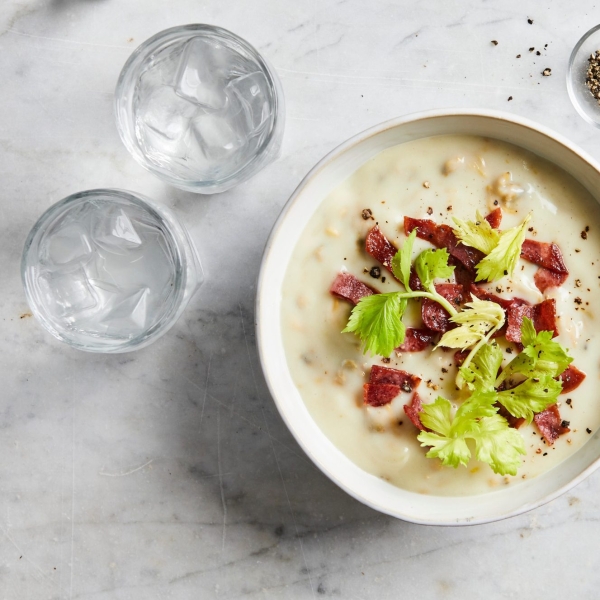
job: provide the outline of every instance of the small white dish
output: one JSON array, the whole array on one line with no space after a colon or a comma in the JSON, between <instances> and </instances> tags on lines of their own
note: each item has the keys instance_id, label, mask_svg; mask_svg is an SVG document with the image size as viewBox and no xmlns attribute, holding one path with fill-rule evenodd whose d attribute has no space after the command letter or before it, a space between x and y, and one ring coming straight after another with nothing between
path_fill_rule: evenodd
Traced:
<instances>
[{"instance_id":1,"label":"small white dish","mask_svg":"<svg viewBox=\"0 0 600 600\"><path fill-rule=\"evenodd\" d=\"M570 56L567 74L567 89L572 103L582 118L595 127L600 128L600 104L594 97L586 85L586 73L589 66L589 57L600 49L600 25L597 25L584 34L575 46Z\"/></svg>"},{"instance_id":2,"label":"small white dish","mask_svg":"<svg viewBox=\"0 0 600 600\"><path fill-rule=\"evenodd\" d=\"M458 497L423 495L401 489L364 471L339 451L320 429L309 413L290 375L284 350L280 315L281 291L288 263L300 235L314 212L330 191L368 160L389 147L424 137L446 134L467 134L495 138L524 148L558 165L572 175L600 202L600 165L566 139L546 128L528 120L492 110L442 110L415 114L385 122L355 136L328 154L310 171L292 195L275 225L265 250L258 285L256 313L257 343L266 380L279 412L297 441L312 460L329 478L358 500L379 511L410 522L434 525L456 525L486 523L519 514L537 507L555 498L581 481L600 466L600 435L593 435L583 447L553 469L534 479L484 494Z\"/></svg>"}]
</instances>

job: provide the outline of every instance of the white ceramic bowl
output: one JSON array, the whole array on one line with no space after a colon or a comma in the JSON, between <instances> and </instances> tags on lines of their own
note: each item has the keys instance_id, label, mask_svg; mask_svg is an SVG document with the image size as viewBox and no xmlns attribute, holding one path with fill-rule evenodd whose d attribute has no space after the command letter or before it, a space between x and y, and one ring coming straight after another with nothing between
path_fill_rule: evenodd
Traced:
<instances>
[{"instance_id":1,"label":"white ceramic bowl","mask_svg":"<svg viewBox=\"0 0 600 600\"><path fill-rule=\"evenodd\" d=\"M281 290L288 263L299 237L315 210L330 191L372 157L392 146L424 137L445 134L469 134L494 138L520 146L562 167L582 184L600 201L600 165L564 138L533 122L497 111L448 110L416 114L388 121L355 136L324 157L307 175L293 194L275 225L265 250L258 284L257 305L257 338L261 362L268 386L282 417L300 445L317 466L331 479L355 498L377 510L405 520L423 524L450 525L485 523L525 512L553 499L578 483L600 466L600 435L594 434L581 449L547 473L517 485L478 495L457 497L422 495L401 489L364 471L339 451L320 429L309 413L290 375L283 346L280 314Z\"/></svg>"}]
</instances>

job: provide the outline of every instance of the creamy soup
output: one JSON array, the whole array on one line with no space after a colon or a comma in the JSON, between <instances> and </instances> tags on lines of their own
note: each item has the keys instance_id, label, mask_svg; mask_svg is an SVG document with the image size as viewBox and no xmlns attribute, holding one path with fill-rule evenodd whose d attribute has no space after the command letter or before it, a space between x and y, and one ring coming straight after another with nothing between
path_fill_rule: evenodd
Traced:
<instances>
[{"instance_id":1,"label":"creamy soup","mask_svg":"<svg viewBox=\"0 0 600 600\"><path fill-rule=\"evenodd\" d=\"M372 158L325 198L300 237L287 271L282 292L282 321L287 359L294 382L314 420L333 443L360 468L399 487L421 493L445 495L477 494L532 478L552 468L583 445L600 424L600 401L597 394L600 339L596 314L600 305L600 224L598 204L580 184L555 165L514 146L481 137L449 135L418 140L393 147ZM382 358L363 354L357 336L342 332L353 306L330 295L329 289L337 273L346 270L380 292L401 291L402 286L364 250L364 238L376 222L393 245L401 246L404 241L403 217L410 216L452 225L452 216L473 220L478 208L484 215L499 204L503 209L502 230L518 225L532 212L530 238L559 244L570 275L563 285L540 294L532 279L538 267L521 259L514 276L484 286L508 299L517 296L535 304L546 298L556 298L560 344L568 348L576 366L588 375L575 391L558 397L561 417L570 422L570 431L548 447L534 424L519 429L528 450L516 477L494 475L489 466L472 459L467 468L443 467L438 459L427 458L417 439L418 432L402 409L411 399L405 392L383 407L365 406L362 392L373 364L383 364ZM422 352L394 354L386 367L403 369L424 379L417 390L424 403L434 401L438 394L453 402L456 398L454 353L431 347ZM409 326L420 326L420 303L411 300L404 321ZM417 238L413 255L433 246ZM385 280L371 278L369 270L378 265ZM364 220L360 214L368 207L375 220ZM508 344L501 338L500 344L506 350ZM513 357L507 353L505 363Z\"/></svg>"}]
</instances>

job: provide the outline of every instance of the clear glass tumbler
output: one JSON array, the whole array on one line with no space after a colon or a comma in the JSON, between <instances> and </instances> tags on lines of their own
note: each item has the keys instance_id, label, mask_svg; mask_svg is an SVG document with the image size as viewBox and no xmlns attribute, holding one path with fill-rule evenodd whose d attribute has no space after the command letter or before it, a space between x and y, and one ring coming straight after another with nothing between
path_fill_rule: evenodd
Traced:
<instances>
[{"instance_id":1,"label":"clear glass tumbler","mask_svg":"<svg viewBox=\"0 0 600 600\"><path fill-rule=\"evenodd\" d=\"M122 69L115 92L115 111L118 130L122 140L129 151L140 164L166 182L182 189L206 194L224 191L248 179L277 157L280 151L285 119L283 91L278 77L266 60L247 42L225 29L207 25L188 25L161 31L135 50Z\"/></svg>"},{"instance_id":2,"label":"clear glass tumbler","mask_svg":"<svg viewBox=\"0 0 600 600\"><path fill-rule=\"evenodd\" d=\"M74 194L53 205L39 219L29 234L24 247L21 270L26 296L32 312L52 335L76 348L87 351L113 353L130 351L148 345L167 331L176 321L203 280L202 270L196 250L186 231L170 211L139 195L116 189L97 189Z\"/></svg>"}]
</instances>

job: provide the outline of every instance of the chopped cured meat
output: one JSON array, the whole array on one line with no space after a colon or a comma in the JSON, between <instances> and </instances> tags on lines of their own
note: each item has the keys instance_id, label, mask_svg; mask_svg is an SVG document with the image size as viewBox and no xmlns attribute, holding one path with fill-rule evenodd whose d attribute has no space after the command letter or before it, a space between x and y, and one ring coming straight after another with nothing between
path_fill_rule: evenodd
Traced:
<instances>
[{"instance_id":1,"label":"chopped cured meat","mask_svg":"<svg viewBox=\"0 0 600 600\"><path fill-rule=\"evenodd\" d=\"M561 393L562 394L568 393L576 389L582 382L585 378L586 374L578 369L578 368L571 364L558 378L562 383L563 387Z\"/></svg>"},{"instance_id":2,"label":"chopped cured meat","mask_svg":"<svg viewBox=\"0 0 600 600\"><path fill-rule=\"evenodd\" d=\"M557 405L555 404L543 411L534 415L534 421L542 434L547 444L551 445L557 440L559 436L570 431L568 423L562 420Z\"/></svg>"},{"instance_id":3,"label":"chopped cured meat","mask_svg":"<svg viewBox=\"0 0 600 600\"><path fill-rule=\"evenodd\" d=\"M521 253L521 257L540 266L534 277L534 281L537 288L542 292L551 287L557 287L563 284L569 275L560 249L558 245L554 243L539 242L534 240L526 239L522 246Z\"/></svg>"},{"instance_id":4,"label":"chopped cured meat","mask_svg":"<svg viewBox=\"0 0 600 600\"><path fill-rule=\"evenodd\" d=\"M355 276L347 272L339 272L330 288L330 293L335 296L353 303L356 304L364 297L378 293L376 290L358 280Z\"/></svg>"},{"instance_id":5,"label":"chopped cured meat","mask_svg":"<svg viewBox=\"0 0 600 600\"><path fill-rule=\"evenodd\" d=\"M533 321L536 332L545 331L552 331L555 338L558 334L556 319L556 301L553 299L546 299L541 303L534 305L523 304L522 300L518 303L513 302L513 304L507 308L507 320L508 324L506 332L506 340L520 343L521 339L521 326L524 317L527 317Z\"/></svg>"},{"instance_id":6,"label":"chopped cured meat","mask_svg":"<svg viewBox=\"0 0 600 600\"><path fill-rule=\"evenodd\" d=\"M454 271L454 275L456 283L463 286L465 289L469 289L474 282L475 277L475 273L473 271L469 271L463 264L451 255L448 264L455 267Z\"/></svg>"},{"instance_id":7,"label":"chopped cured meat","mask_svg":"<svg viewBox=\"0 0 600 600\"><path fill-rule=\"evenodd\" d=\"M454 360L457 366L458 367L463 366L462 365L468 356L469 354L469 350L457 350L454 354Z\"/></svg>"},{"instance_id":8,"label":"chopped cured meat","mask_svg":"<svg viewBox=\"0 0 600 600\"><path fill-rule=\"evenodd\" d=\"M438 303L432 300L427 299L423 299L421 312L423 322L428 329L443 333L454 327L450 319L449 313ZM435 287L438 293L451 303L458 307L465 301L464 287L458 284L446 283L448 284L437 284Z\"/></svg>"},{"instance_id":9,"label":"chopped cured meat","mask_svg":"<svg viewBox=\"0 0 600 600\"><path fill-rule=\"evenodd\" d=\"M437 229L437 225L434 221L426 219L417 219L404 216L404 226L405 234L409 235L413 229L417 228L417 237L430 242L434 245L438 246Z\"/></svg>"},{"instance_id":10,"label":"chopped cured meat","mask_svg":"<svg viewBox=\"0 0 600 600\"><path fill-rule=\"evenodd\" d=\"M559 334L556 323L556 300L552 298L551 299L547 299L535 306L533 321L536 332L545 331L553 331L553 337L555 337Z\"/></svg>"},{"instance_id":11,"label":"chopped cured meat","mask_svg":"<svg viewBox=\"0 0 600 600\"><path fill-rule=\"evenodd\" d=\"M420 279L416 272L415 268L412 266L410 273L409 283L411 290L416 291L423 291L424 288Z\"/></svg>"},{"instance_id":12,"label":"chopped cured meat","mask_svg":"<svg viewBox=\"0 0 600 600\"><path fill-rule=\"evenodd\" d=\"M367 253L377 260L389 270L393 274L391 267L391 263L393 258L397 252L397 248L390 242L380 230L378 226L374 226L369 232L365 241L365 249Z\"/></svg>"},{"instance_id":13,"label":"chopped cured meat","mask_svg":"<svg viewBox=\"0 0 600 600\"><path fill-rule=\"evenodd\" d=\"M502 404L498 403L495 405L498 406L498 414L504 418L505 418L509 426L513 428L518 429L525 423L526 419L513 416Z\"/></svg>"},{"instance_id":14,"label":"chopped cured meat","mask_svg":"<svg viewBox=\"0 0 600 600\"><path fill-rule=\"evenodd\" d=\"M561 251L557 244L553 243L538 242L527 238L523 243L521 250L521 257L537 265L558 273L568 274Z\"/></svg>"},{"instance_id":15,"label":"chopped cured meat","mask_svg":"<svg viewBox=\"0 0 600 600\"><path fill-rule=\"evenodd\" d=\"M421 382L421 378L418 377L402 370L374 365L371 370L369 381L369 383L386 383L398 385L402 391L409 393L416 389Z\"/></svg>"},{"instance_id":16,"label":"chopped cured meat","mask_svg":"<svg viewBox=\"0 0 600 600\"><path fill-rule=\"evenodd\" d=\"M433 220L423 219L416 219L409 217L404 217L404 228L407 236L416 228L418 238L428 241L438 248L446 248L450 255L457 259L469 270L474 272L475 266L485 256L480 251L474 248L461 244L450 226L443 224L438 226Z\"/></svg>"},{"instance_id":17,"label":"chopped cured meat","mask_svg":"<svg viewBox=\"0 0 600 600\"><path fill-rule=\"evenodd\" d=\"M534 276L534 282L536 286L542 293L546 291L546 289L553 287L559 287L565 282L568 277L568 273L558 273L541 266L536 272Z\"/></svg>"},{"instance_id":18,"label":"chopped cured meat","mask_svg":"<svg viewBox=\"0 0 600 600\"><path fill-rule=\"evenodd\" d=\"M502 219L502 208L498 207L488 214L485 218L493 229L499 229Z\"/></svg>"},{"instance_id":19,"label":"chopped cured meat","mask_svg":"<svg viewBox=\"0 0 600 600\"><path fill-rule=\"evenodd\" d=\"M423 351L433 343L437 335L437 333L426 328L407 328L404 343L396 349L396 352L416 352Z\"/></svg>"},{"instance_id":20,"label":"chopped cured meat","mask_svg":"<svg viewBox=\"0 0 600 600\"><path fill-rule=\"evenodd\" d=\"M422 423L420 419L420 414L423 410L421 400L418 394L415 392L412 397L410 404L404 405L404 410L406 414L411 421L419 430L424 431L429 431Z\"/></svg>"},{"instance_id":21,"label":"chopped cured meat","mask_svg":"<svg viewBox=\"0 0 600 600\"><path fill-rule=\"evenodd\" d=\"M448 301L458 307L463 303L464 303L466 299L464 291L463 286L457 284L447 283L443 283L441 284L436 284L435 287L436 291Z\"/></svg>"},{"instance_id":22,"label":"chopped cured meat","mask_svg":"<svg viewBox=\"0 0 600 600\"><path fill-rule=\"evenodd\" d=\"M508 341L517 342L521 342L521 325L524 317L527 317L533 320L534 306L527 304L516 304L508 307L507 312L507 327L505 336Z\"/></svg>"},{"instance_id":23,"label":"chopped cured meat","mask_svg":"<svg viewBox=\"0 0 600 600\"><path fill-rule=\"evenodd\" d=\"M368 383L363 385L363 395L365 404L375 407L383 406L391 402L394 398L400 394L401 390L400 386L394 384L384 383Z\"/></svg>"}]
</instances>

